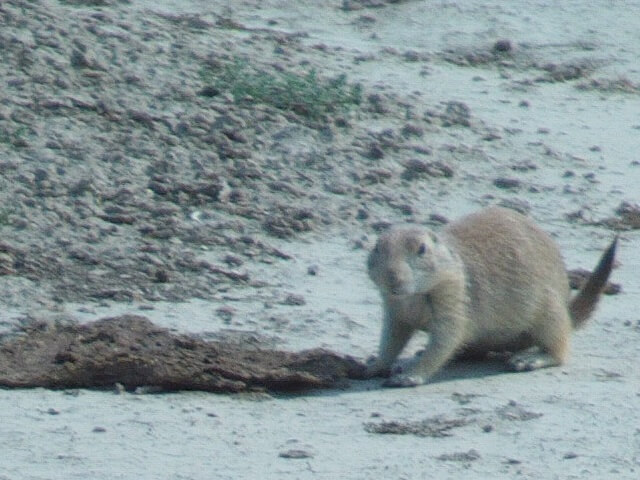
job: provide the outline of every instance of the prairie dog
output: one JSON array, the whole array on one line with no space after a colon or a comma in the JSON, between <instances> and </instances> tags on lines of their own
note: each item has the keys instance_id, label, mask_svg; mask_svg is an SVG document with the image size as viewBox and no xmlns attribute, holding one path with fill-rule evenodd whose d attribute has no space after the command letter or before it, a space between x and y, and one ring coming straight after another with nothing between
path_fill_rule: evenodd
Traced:
<instances>
[{"instance_id":1,"label":"prairie dog","mask_svg":"<svg viewBox=\"0 0 640 480\"><path fill-rule=\"evenodd\" d=\"M531 370L558 365L566 361L571 331L582 325L593 311L613 266L617 239L612 242L584 287L571 300L567 273L558 248L552 238L525 216L506 208L490 207L462 218L446 227L438 235L420 226L396 226L380 236L368 259L368 274L380 291L383 300L384 314L378 357L368 364L367 376L386 375L414 332L419 329L429 333L429 343L403 372L396 372L385 382L387 386L405 387L423 384L447 362L455 356L478 355L493 351L516 352L508 359L508 366L515 371Z\"/></svg>"}]
</instances>

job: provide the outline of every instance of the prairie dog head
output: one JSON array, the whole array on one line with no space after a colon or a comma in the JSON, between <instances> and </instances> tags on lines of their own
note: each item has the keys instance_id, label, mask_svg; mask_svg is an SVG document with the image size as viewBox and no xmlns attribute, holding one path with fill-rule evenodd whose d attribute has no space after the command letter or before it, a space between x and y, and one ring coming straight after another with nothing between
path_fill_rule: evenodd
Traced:
<instances>
[{"instance_id":1,"label":"prairie dog head","mask_svg":"<svg viewBox=\"0 0 640 480\"><path fill-rule=\"evenodd\" d=\"M383 295L402 296L425 293L429 292L438 282L442 274L454 264L454 256L450 250L434 232L415 226L400 226L392 228L380 236L374 248L368 256L368 273Z\"/></svg>"}]
</instances>

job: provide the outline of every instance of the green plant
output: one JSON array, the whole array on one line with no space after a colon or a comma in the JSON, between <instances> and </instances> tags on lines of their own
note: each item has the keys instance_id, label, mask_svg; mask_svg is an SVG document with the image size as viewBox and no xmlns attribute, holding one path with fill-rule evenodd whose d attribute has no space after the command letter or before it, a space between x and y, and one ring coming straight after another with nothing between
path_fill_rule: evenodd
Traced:
<instances>
[{"instance_id":1,"label":"green plant","mask_svg":"<svg viewBox=\"0 0 640 480\"><path fill-rule=\"evenodd\" d=\"M237 102L253 102L271 105L279 109L296 113L314 119L318 119L327 114L346 110L361 102L362 88L360 84L348 84L345 74L329 79L320 77L314 68L304 74L282 71L269 72L252 68L246 61L238 59L217 69L206 68L201 75L215 90L231 92Z\"/></svg>"}]
</instances>

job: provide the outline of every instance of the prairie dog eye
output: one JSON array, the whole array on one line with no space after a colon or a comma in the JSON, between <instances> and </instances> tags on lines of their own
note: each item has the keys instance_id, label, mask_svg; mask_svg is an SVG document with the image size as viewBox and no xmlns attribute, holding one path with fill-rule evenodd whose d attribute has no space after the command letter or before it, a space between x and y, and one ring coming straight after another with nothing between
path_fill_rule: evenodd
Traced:
<instances>
[{"instance_id":1,"label":"prairie dog eye","mask_svg":"<svg viewBox=\"0 0 640 480\"><path fill-rule=\"evenodd\" d=\"M417 253L417 254L421 256L425 254L427 249L425 243L421 243L418 248Z\"/></svg>"}]
</instances>

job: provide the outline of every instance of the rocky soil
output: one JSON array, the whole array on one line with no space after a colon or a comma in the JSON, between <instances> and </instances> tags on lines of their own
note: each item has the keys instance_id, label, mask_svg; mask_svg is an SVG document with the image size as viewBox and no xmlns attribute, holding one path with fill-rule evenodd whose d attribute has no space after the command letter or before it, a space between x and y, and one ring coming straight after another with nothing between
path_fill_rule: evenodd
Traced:
<instances>
[{"instance_id":1,"label":"rocky soil","mask_svg":"<svg viewBox=\"0 0 640 480\"><path fill-rule=\"evenodd\" d=\"M327 57L342 54L342 48L307 41L305 32L287 32L274 19L272 28L254 28L233 19L232 12L188 14L141 11L121 2L28 2L9 0L0 6L3 90L0 105L1 193L3 197L0 272L18 278L15 302L21 304L20 288L33 287L34 301L46 306L67 301L212 299L230 284L260 287L243 268L245 262L285 262L289 255L273 246L272 238L295 238L308 233L348 228L368 234L390 220L446 222L446 215L416 206L417 189L445 195L469 178L464 162L491 162L483 143L497 143L508 133L486 127L464 103L452 100L423 109L419 92L399 93L378 86L364 88L360 104L314 117L237 97L212 85L223 68L239 58L249 58L253 67L269 73L284 71L302 75L315 68L322 77L332 78L348 68L327 63ZM560 82L584 79L602 63L595 60L554 64L535 58L533 47L498 39L494 44L470 49L450 49L437 55L453 64L531 73L530 82ZM506 192L549 190L528 182L526 173L538 169L536 161L524 159L509 164L510 175L491 178L497 197ZM434 55L390 50L380 53L410 64L421 63L426 75ZM477 146L442 142L445 130L482 139ZM381 5L346 1L345 12ZM527 202L511 198L506 204L528 211ZM201 258L209 250L218 254L215 263ZM348 53L353 63L376 61ZM376 20L366 14L352 18L355 23ZM586 44L575 48L590 52L594 46Z\"/></svg>"},{"instance_id":2,"label":"rocky soil","mask_svg":"<svg viewBox=\"0 0 640 480\"><path fill-rule=\"evenodd\" d=\"M326 47L312 45L319 58L304 62L300 60L310 49L302 46L303 34L286 34L277 30L247 28L222 15L173 15L148 12L144 15L116 2L52 2L35 2L8 1L2 3L2 75L6 80L0 111L2 162L2 274L28 279L38 291L37 301L45 305L69 301L183 300L191 297L212 298L230 283L256 287L241 266L246 262L281 262L289 256L271 245L272 237L289 238L345 224L370 223L375 205L389 207L401 218L409 218L416 212L397 190L399 185L426 179L445 186L455 170L444 161L431 159L432 149L425 138L443 126L470 124L468 107L452 103L422 119L423 112L413 110L410 99L368 91L352 112L338 112L316 119L230 95L211 86L211 73L253 50L273 52L270 58L256 60L256 68L302 72L321 66ZM366 126L381 118L398 126L373 133ZM225 252L215 264L201 259L202 251Z\"/></svg>"}]
</instances>

